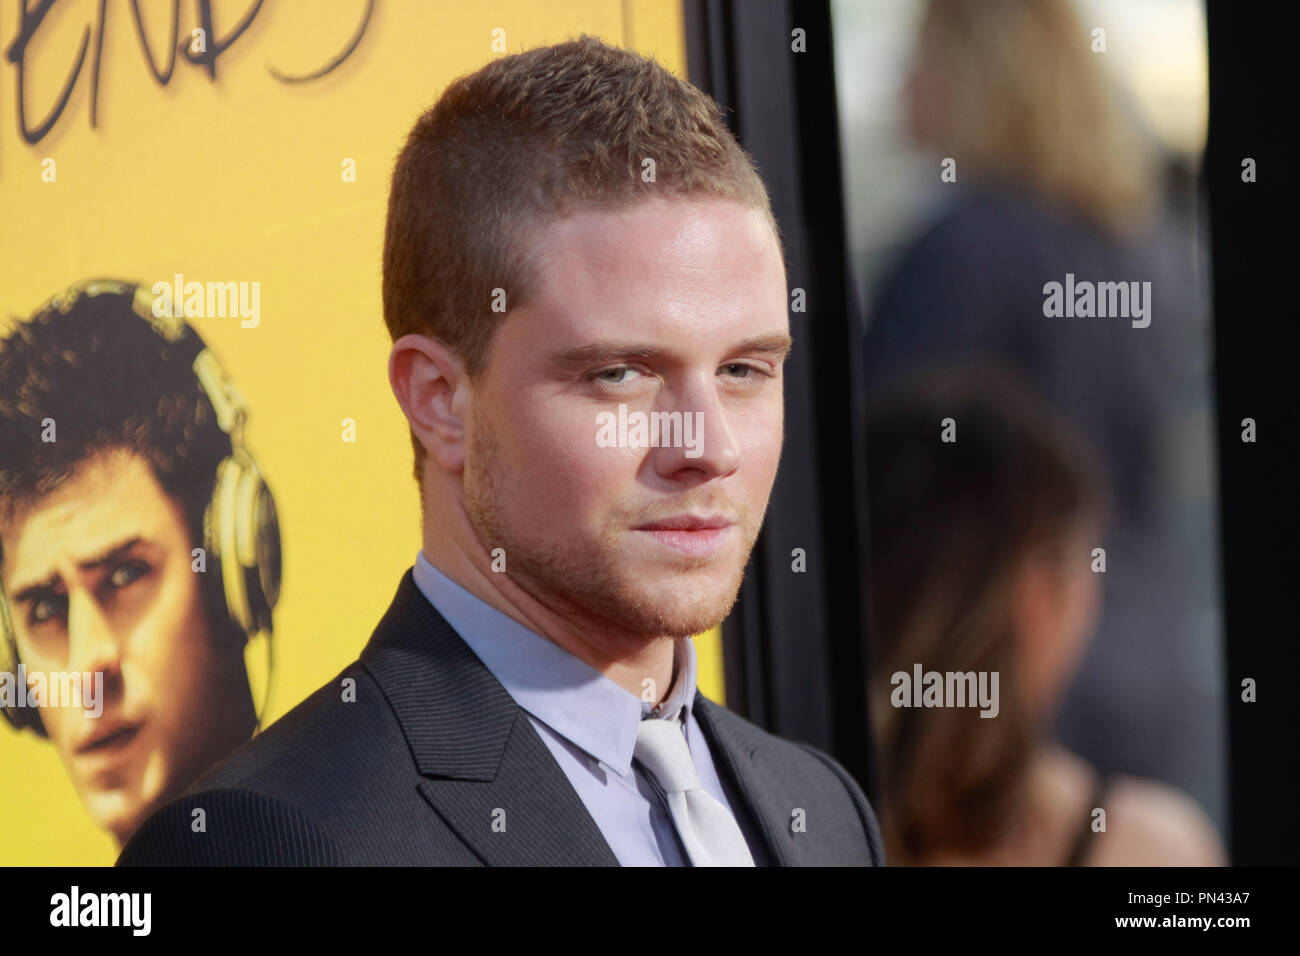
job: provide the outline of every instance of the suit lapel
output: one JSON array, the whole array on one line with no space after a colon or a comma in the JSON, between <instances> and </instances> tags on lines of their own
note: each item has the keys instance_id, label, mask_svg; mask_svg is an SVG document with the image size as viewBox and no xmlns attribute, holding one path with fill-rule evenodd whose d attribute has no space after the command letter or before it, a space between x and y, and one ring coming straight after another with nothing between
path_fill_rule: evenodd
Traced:
<instances>
[{"instance_id":1,"label":"suit lapel","mask_svg":"<svg viewBox=\"0 0 1300 956\"><path fill-rule=\"evenodd\" d=\"M522 709L418 589L408 569L389 608L360 657L363 664L378 683L399 721L421 777L419 792L453 831L488 865L503 866L618 866L618 861L581 800Z\"/></svg>"},{"instance_id":2,"label":"suit lapel","mask_svg":"<svg viewBox=\"0 0 1300 956\"><path fill-rule=\"evenodd\" d=\"M750 729L724 708L707 699L697 691L693 707L697 721L708 739L711 752L731 778L736 790L758 826L773 864L779 866L792 866L801 864L798 846L790 838L791 811L799 804L788 794L781 778L769 768Z\"/></svg>"},{"instance_id":3,"label":"suit lapel","mask_svg":"<svg viewBox=\"0 0 1300 956\"><path fill-rule=\"evenodd\" d=\"M490 781L451 778L427 779L420 784L420 792L445 821L490 866L616 866L620 864L582 802L521 709L515 718L497 775Z\"/></svg>"}]
</instances>

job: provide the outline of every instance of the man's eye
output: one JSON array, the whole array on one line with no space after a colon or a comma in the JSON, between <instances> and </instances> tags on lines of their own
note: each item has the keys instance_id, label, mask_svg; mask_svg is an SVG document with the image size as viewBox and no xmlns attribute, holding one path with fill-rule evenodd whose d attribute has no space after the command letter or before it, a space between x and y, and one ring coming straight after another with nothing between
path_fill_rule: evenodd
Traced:
<instances>
[{"instance_id":1,"label":"man's eye","mask_svg":"<svg viewBox=\"0 0 1300 956\"><path fill-rule=\"evenodd\" d=\"M591 377L595 380L608 384L626 384L630 379L630 377L636 374L635 370L626 366L619 366L598 371Z\"/></svg>"},{"instance_id":2,"label":"man's eye","mask_svg":"<svg viewBox=\"0 0 1300 956\"><path fill-rule=\"evenodd\" d=\"M114 588L122 588L144 576L149 570L148 566L139 560L132 560L124 563L115 568L108 578L108 585Z\"/></svg>"},{"instance_id":3,"label":"man's eye","mask_svg":"<svg viewBox=\"0 0 1300 956\"><path fill-rule=\"evenodd\" d=\"M759 370L750 365L741 363L730 363L721 367L725 372L733 377L742 379L755 377Z\"/></svg>"},{"instance_id":4,"label":"man's eye","mask_svg":"<svg viewBox=\"0 0 1300 956\"><path fill-rule=\"evenodd\" d=\"M52 595L52 596L40 598L32 603L29 614L29 626L37 625L54 618L66 610L67 599L65 595Z\"/></svg>"}]
</instances>

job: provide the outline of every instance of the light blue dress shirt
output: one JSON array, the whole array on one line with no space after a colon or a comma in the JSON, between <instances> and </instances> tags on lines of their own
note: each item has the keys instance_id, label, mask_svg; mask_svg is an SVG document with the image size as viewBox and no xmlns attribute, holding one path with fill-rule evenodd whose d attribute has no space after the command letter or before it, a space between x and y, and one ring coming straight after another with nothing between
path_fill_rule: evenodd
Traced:
<instances>
[{"instance_id":1,"label":"light blue dress shirt","mask_svg":"<svg viewBox=\"0 0 1300 956\"><path fill-rule=\"evenodd\" d=\"M632 759L640 719L668 718L682 709L686 739L703 787L736 817L714 765L706 739L692 713L696 689L696 656L691 638L676 639L674 646L675 683L667 699L657 708L623 688L575 656L475 596L433 566L420 551L413 569L414 581L425 596L528 715L622 866L690 866L658 784ZM744 816L737 819L757 865L762 865L763 850Z\"/></svg>"}]
</instances>

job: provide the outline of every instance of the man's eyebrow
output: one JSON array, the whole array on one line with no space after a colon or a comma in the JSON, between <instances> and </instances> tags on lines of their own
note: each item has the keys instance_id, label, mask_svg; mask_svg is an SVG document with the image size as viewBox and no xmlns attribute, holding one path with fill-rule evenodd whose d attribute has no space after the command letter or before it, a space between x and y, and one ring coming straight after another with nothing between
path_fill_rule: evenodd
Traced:
<instances>
[{"instance_id":1,"label":"man's eyebrow","mask_svg":"<svg viewBox=\"0 0 1300 956\"><path fill-rule=\"evenodd\" d=\"M79 568L84 571L98 568L114 562L119 557L133 548L143 540L139 535L117 544L113 545L104 550L101 554L93 558L82 561L78 563Z\"/></svg>"},{"instance_id":2,"label":"man's eyebrow","mask_svg":"<svg viewBox=\"0 0 1300 956\"><path fill-rule=\"evenodd\" d=\"M91 570L110 564L139 544L142 540L138 535L125 541L112 545L96 556L78 563L79 568L84 571ZM56 588L59 579L57 573L52 573L45 579L17 589L12 600L16 603L33 599Z\"/></svg>"},{"instance_id":3,"label":"man's eyebrow","mask_svg":"<svg viewBox=\"0 0 1300 956\"><path fill-rule=\"evenodd\" d=\"M576 370L586 367L605 363L633 359L651 360L664 357L667 353L662 349L656 346L632 343L597 343L567 350L553 355L550 359L551 364L562 370Z\"/></svg>"},{"instance_id":4,"label":"man's eyebrow","mask_svg":"<svg viewBox=\"0 0 1300 956\"><path fill-rule=\"evenodd\" d=\"M552 356L550 360L553 365L562 370L573 370L605 363L630 360L651 360L664 358L669 354L665 349L652 345L637 343L597 343L564 351ZM732 353L768 353L784 359L793 345L791 337L785 334L773 334L745 340L728 351Z\"/></svg>"},{"instance_id":5,"label":"man's eyebrow","mask_svg":"<svg viewBox=\"0 0 1300 956\"><path fill-rule=\"evenodd\" d=\"M782 359L788 355L793 345L793 339L788 334L773 334L749 339L739 344L734 350L735 352L752 353L771 353Z\"/></svg>"},{"instance_id":6,"label":"man's eyebrow","mask_svg":"<svg viewBox=\"0 0 1300 956\"><path fill-rule=\"evenodd\" d=\"M47 593L55 590L59 579L57 573L53 573L46 579L26 586L16 591L10 601L15 604L34 600Z\"/></svg>"}]
</instances>

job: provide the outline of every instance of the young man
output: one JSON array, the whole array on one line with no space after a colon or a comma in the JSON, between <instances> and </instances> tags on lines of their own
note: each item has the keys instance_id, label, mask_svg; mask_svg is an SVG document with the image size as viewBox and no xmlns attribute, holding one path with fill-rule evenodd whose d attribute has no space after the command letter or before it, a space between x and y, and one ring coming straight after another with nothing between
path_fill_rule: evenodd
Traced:
<instances>
[{"instance_id":1,"label":"young man","mask_svg":"<svg viewBox=\"0 0 1300 956\"><path fill-rule=\"evenodd\" d=\"M227 614L219 555L206 553L197 573L194 549L220 550L205 539L205 519L216 530L234 516L208 503L241 478L263 488L219 419L228 412L221 375L198 337L182 321L165 322L153 317L149 294L129 284L99 280L72 287L15 328L0 344L0 704L11 724L50 738L91 818L123 845L143 819L254 734L257 721L244 661L245 634ZM263 541L274 546L270 605L278 582L278 536L273 511L261 514ZM270 609L247 592L259 623L269 627ZM54 701L54 686L79 687L81 694ZM269 495L249 499L269 507Z\"/></svg>"},{"instance_id":2,"label":"young man","mask_svg":"<svg viewBox=\"0 0 1300 956\"><path fill-rule=\"evenodd\" d=\"M393 340L388 377L411 430L422 503L423 548L359 660L145 826L125 850L119 864L737 865L883 863L876 820L858 785L824 753L771 736L697 693L692 635L720 623L733 604L769 498L783 440L782 364L790 345L783 257L765 188L711 100L651 61L586 38L499 59L453 84L413 128L393 174L384 260L384 315Z\"/></svg>"}]
</instances>

